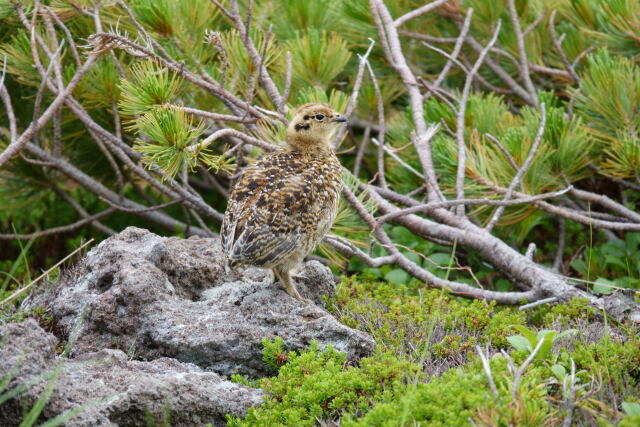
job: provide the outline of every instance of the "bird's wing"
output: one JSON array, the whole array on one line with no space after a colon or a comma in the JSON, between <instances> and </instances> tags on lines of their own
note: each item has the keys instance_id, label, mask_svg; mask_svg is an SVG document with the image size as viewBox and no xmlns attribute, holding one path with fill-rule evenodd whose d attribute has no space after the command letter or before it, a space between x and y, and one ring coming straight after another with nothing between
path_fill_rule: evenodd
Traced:
<instances>
[{"instance_id":1,"label":"bird's wing","mask_svg":"<svg viewBox=\"0 0 640 427\"><path fill-rule=\"evenodd\" d=\"M231 194L222 230L222 238L224 247L231 260L254 265L274 265L305 244L308 233L314 233L318 223L318 217L323 209L323 192L317 190L313 180L319 175L312 165L306 164L290 152L282 151L271 154L247 168Z\"/></svg>"}]
</instances>

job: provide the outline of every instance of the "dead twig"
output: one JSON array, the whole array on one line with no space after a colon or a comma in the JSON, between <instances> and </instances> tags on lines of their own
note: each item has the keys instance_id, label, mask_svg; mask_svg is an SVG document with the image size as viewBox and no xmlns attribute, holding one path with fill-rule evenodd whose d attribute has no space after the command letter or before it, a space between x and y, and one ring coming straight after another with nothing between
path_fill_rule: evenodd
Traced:
<instances>
[{"instance_id":1,"label":"dead twig","mask_svg":"<svg viewBox=\"0 0 640 427\"><path fill-rule=\"evenodd\" d=\"M546 108L544 103L541 103L540 108L540 113L541 117L539 127L528 155L523 165L518 171L510 184L504 197L504 200L509 200L511 197L515 188L520 182L522 178L532 163L543 137L546 125ZM490 232L497 223L504 211L504 207L500 206L494 213L485 229Z\"/></svg>"},{"instance_id":2,"label":"dead twig","mask_svg":"<svg viewBox=\"0 0 640 427\"><path fill-rule=\"evenodd\" d=\"M47 276L50 272L57 268L80 251L90 244L95 240L93 238L80 246L61 260L48 269L35 279L30 282L29 284L18 290L11 295L0 302L0 307L12 301L30 289L43 278Z\"/></svg>"},{"instance_id":3,"label":"dead twig","mask_svg":"<svg viewBox=\"0 0 640 427\"><path fill-rule=\"evenodd\" d=\"M531 100L534 105L538 105L538 100L536 90L531 79L525 45L524 37L515 5L515 0L507 0L508 7L512 25L516 38L520 59L519 74L529 94Z\"/></svg>"},{"instance_id":4,"label":"dead twig","mask_svg":"<svg viewBox=\"0 0 640 427\"><path fill-rule=\"evenodd\" d=\"M491 47L496 43L501 27L501 21L498 21L492 37L490 41L487 45L481 52L473 67L468 74L465 83L456 118L457 127L456 132L456 138L458 146L458 152L456 180L456 198L459 200L464 198L464 181L466 169L466 146L464 138L465 124L465 117L467 102L471 88L471 84L475 75L478 71ZM458 205L456 213L460 216L464 216L465 212L464 205Z\"/></svg>"},{"instance_id":5,"label":"dead twig","mask_svg":"<svg viewBox=\"0 0 640 427\"><path fill-rule=\"evenodd\" d=\"M555 18L557 11L553 10L550 17L549 22L549 27L552 39L555 49L558 53L563 64L566 70L569 74L574 83L579 83L580 79L572 65L569 61L561 45L561 40L558 38L555 27Z\"/></svg>"},{"instance_id":6,"label":"dead twig","mask_svg":"<svg viewBox=\"0 0 640 427\"><path fill-rule=\"evenodd\" d=\"M395 27L400 27L408 21L415 18L426 14L437 8L445 3L450 0L436 0L434 1L414 10L403 15L395 20L394 23Z\"/></svg>"}]
</instances>

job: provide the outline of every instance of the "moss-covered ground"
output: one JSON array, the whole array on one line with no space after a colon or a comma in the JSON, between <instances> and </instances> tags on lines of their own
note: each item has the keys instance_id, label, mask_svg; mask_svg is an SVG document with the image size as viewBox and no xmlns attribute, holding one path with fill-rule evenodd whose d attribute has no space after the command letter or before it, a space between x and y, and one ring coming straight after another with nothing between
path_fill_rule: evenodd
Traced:
<instances>
[{"instance_id":1,"label":"moss-covered ground","mask_svg":"<svg viewBox=\"0 0 640 427\"><path fill-rule=\"evenodd\" d=\"M615 324L581 300L524 311L481 301L473 301L428 288L407 288L384 282L370 282L345 277L333 298L326 300L327 308L345 324L370 333L378 343L375 355L350 363L342 353L330 348L321 349L315 344L301 353L289 352L281 341L265 342L264 362L273 368L273 376L257 380L238 377L234 380L263 388L268 394L265 405L252 409L244 419L228 418L231 426L282 425L300 426L323 425L357 426L361 425L502 426L601 425L640 426L640 340L637 327Z\"/></svg>"}]
</instances>

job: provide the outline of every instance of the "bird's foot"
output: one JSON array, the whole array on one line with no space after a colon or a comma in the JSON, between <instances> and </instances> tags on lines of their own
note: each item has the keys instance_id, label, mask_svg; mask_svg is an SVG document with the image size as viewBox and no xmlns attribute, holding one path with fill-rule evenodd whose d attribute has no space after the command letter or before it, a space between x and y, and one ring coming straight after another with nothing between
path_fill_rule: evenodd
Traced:
<instances>
[{"instance_id":1,"label":"bird's foot","mask_svg":"<svg viewBox=\"0 0 640 427\"><path fill-rule=\"evenodd\" d=\"M312 300L307 298L301 297L299 298L295 298L302 302L308 304L313 305L316 303Z\"/></svg>"}]
</instances>

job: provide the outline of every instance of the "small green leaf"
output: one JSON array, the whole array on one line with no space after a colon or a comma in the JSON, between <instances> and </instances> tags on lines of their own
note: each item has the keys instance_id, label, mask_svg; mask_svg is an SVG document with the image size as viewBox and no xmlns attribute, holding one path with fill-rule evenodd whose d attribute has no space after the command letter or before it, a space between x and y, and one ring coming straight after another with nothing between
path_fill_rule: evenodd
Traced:
<instances>
[{"instance_id":1,"label":"small green leaf","mask_svg":"<svg viewBox=\"0 0 640 427\"><path fill-rule=\"evenodd\" d=\"M509 342L516 350L525 351L531 352L533 349L528 339L521 335L517 335L508 337L506 338Z\"/></svg>"},{"instance_id":2,"label":"small green leaf","mask_svg":"<svg viewBox=\"0 0 640 427\"><path fill-rule=\"evenodd\" d=\"M628 402L623 402L621 406L624 411L628 416L633 417L640 417L640 403Z\"/></svg>"},{"instance_id":3,"label":"small green leaf","mask_svg":"<svg viewBox=\"0 0 640 427\"><path fill-rule=\"evenodd\" d=\"M544 339L550 336L552 337L551 338L552 342L557 334L557 331L553 330L542 329L536 334L536 338L537 338L536 342L541 339Z\"/></svg>"},{"instance_id":4,"label":"small green leaf","mask_svg":"<svg viewBox=\"0 0 640 427\"><path fill-rule=\"evenodd\" d=\"M413 262L419 265L421 265L421 261L422 261L420 256L414 252L408 251L401 251L404 256Z\"/></svg>"},{"instance_id":5,"label":"small green leaf","mask_svg":"<svg viewBox=\"0 0 640 427\"><path fill-rule=\"evenodd\" d=\"M537 342L537 338L534 332L530 330L524 326L520 325L513 325L513 328L519 332L527 338L532 346L534 347Z\"/></svg>"},{"instance_id":6,"label":"small green leaf","mask_svg":"<svg viewBox=\"0 0 640 427\"><path fill-rule=\"evenodd\" d=\"M555 341L565 336L573 335L574 334L578 332L578 330L576 329L569 329L559 333L554 340Z\"/></svg>"},{"instance_id":7,"label":"small green leaf","mask_svg":"<svg viewBox=\"0 0 640 427\"><path fill-rule=\"evenodd\" d=\"M497 291L505 292L510 291L513 289L512 284L509 280L500 278L502 279L496 279L495 286Z\"/></svg>"},{"instance_id":8,"label":"small green leaf","mask_svg":"<svg viewBox=\"0 0 640 427\"><path fill-rule=\"evenodd\" d=\"M551 353L552 348L555 337L557 333L556 331L552 331L546 334L542 339L543 341L536 355L536 359L543 360L547 358Z\"/></svg>"},{"instance_id":9,"label":"small green leaf","mask_svg":"<svg viewBox=\"0 0 640 427\"><path fill-rule=\"evenodd\" d=\"M443 253L440 252L429 255L429 257L433 263L440 265L445 267L449 265L449 262L451 258L451 254L449 253Z\"/></svg>"},{"instance_id":10,"label":"small green leaf","mask_svg":"<svg viewBox=\"0 0 640 427\"><path fill-rule=\"evenodd\" d=\"M404 271L400 269L396 269L389 271L385 276L385 280L386 280L392 283L401 285L407 283L409 279L409 275Z\"/></svg>"},{"instance_id":11,"label":"small green leaf","mask_svg":"<svg viewBox=\"0 0 640 427\"><path fill-rule=\"evenodd\" d=\"M595 281L596 283L593 288L593 292L596 294L609 294L615 291L615 288L611 286L617 286L616 282L603 278L599 278Z\"/></svg>"},{"instance_id":12,"label":"small green leaf","mask_svg":"<svg viewBox=\"0 0 640 427\"><path fill-rule=\"evenodd\" d=\"M551 368L550 368L554 375L558 380L563 381L566 375L566 369L561 365L556 364L551 366Z\"/></svg>"}]
</instances>

